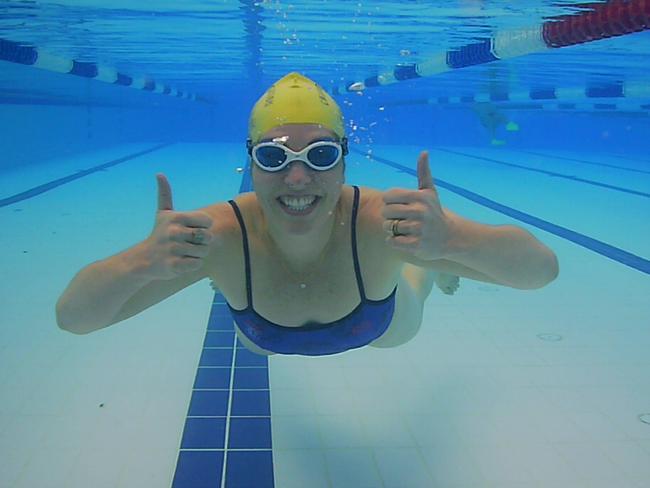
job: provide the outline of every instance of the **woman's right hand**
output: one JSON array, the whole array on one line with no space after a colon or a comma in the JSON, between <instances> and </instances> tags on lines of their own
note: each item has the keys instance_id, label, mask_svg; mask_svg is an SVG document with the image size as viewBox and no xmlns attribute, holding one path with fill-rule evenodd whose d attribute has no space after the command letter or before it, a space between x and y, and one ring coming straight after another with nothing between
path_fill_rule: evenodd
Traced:
<instances>
[{"instance_id":1,"label":"woman's right hand","mask_svg":"<svg viewBox=\"0 0 650 488\"><path fill-rule=\"evenodd\" d=\"M203 260L208 256L213 235L211 231L213 220L207 213L201 211L183 212L173 211L172 193L170 185L164 174L160 173L156 175L158 187L158 205L154 229L151 234L142 244L141 249L147 276L152 279L169 280L186 273L198 270L203 264Z\"/></svg>"}]
</instances>

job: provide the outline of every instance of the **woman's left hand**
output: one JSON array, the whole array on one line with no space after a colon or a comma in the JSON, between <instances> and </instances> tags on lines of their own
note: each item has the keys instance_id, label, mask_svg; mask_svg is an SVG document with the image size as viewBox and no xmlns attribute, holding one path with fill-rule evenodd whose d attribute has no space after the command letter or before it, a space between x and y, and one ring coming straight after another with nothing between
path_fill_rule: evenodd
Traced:
<instances>
[{"instance_id":1,"label":"woman's left hand","mask_svg":"<svg viewBox=\"0 0 650 488\"><path fill-rule=\"evenodd\" d=\"M445 213L441 206L438 194L434 185L429 166L428 152L422 151L418 159L418 190L392 189L383 193L383 200L382 215L384 219L383 228L389 235L386 239L387 243L398 250L406 252L420 259L428 261L443 258L447 255L452 235L452 221ZM393 234L394 220L398 220L396 227L397 235Z\"/></svg>"}]
</instances>

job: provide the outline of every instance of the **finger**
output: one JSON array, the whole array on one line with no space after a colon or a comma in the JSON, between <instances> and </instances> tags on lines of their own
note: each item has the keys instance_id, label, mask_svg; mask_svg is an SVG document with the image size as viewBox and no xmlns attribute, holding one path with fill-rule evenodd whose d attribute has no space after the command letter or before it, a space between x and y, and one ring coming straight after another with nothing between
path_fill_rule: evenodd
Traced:
<instances>
[{"instance_id":1,"label":"finger","mask_svg":"<svg viewBox=\"0 0 650 488\"><path fill-rule=\"evenodd\" d=\"M434 189L433 179L431 173L429 164L428 151L422 151L419 156L417 165L418 181L418 189Z\"/></svg>"},{"instance_id":2,"label":"finger","mask_svg":"<svg viewBox=\"0 0 650 488\"><path fill-rule=\"evenodd\" d=\"M172 253L176 256L180 258L189 258L202 259L206 257L209 253L209 248L204 246L191 245L187 243L183 243L183 245L179 245Z\"/></svg>"},{"instance_id":3,"label":"finger","mask_svg":"<svg viewBox=\"0 0 650 488\"><path fill-rule=\"evenodd\" d=\"M184 228L184 230L178 233L181 240L193 245L208 245L212 241L213 237L212 233L208 231L202 229Z\"/></svg>"},{"instance_id":4,"label":"finger","mask_svg":"<svg viewBox=\"0 0 650 488\"><path fill-rule=\"evenodd\" d=\"M416 250L420 239L416 237L405 235L399 235L397 236L389 236L385 239L387 243L396 249L404 251L412 251Z\"/></svg>"},{"instance_id":5,"label":"finger","mask_svg":"<svg viewBox=\"0 0 650 488\"><path fill-rule=\"evenodd\" d=\"M156 175L158 187L158 211L167 210L173 210L172 193L170 185L165 175L161 173Z\"/></svg>"},{"instance_id":6,"label":"finger","mask_svg":"<svg viewBox=\"0 0 650 488\"><path fill-rule=\"evenodd\" d=\"M397 188L386 191L382 195L382 199L385 204L407 204L416 202L421 200L421 195L416 191L408 189L401 189Z\"/></svg>"},{"instance_id":7,"label":"finger","mask_svg":"<svg viewBox=\"0 0 650 488\"><path fill-rule=\"evenodd\" d=\"M408 235L417 236L422 234L421 226L414 222L411 222L407 220L400 220L397 225L397 231L399 235ZM382 225L383 230L389 234L389 235L393 235L393 224L394 220L385 220Z\"/></svg>"},{"instance_id":8,"label":"finger","mask_svg":"<svg viewBox=\"0 0 650 488\"><path fill-rule=\"evenodd\" d=\"M187 227L208 229L212 227L213 220L207 213L200 211L194 211L192 212L184 212L180 213L175 217L175 221Z\"/></svg>"},{"instance_id":9,"label":"finger","mask_svg":"<svg viewBox=\"0 0 650 488\"><path fill-rule=\"evenodd\" d=\"M415 219L419 217L420 215L417 208L412 206L399 204L391 204L389 205L384 205L381 210L381 214L384 219L401 219L399 220Z\"/></svg>"}]
</instances>

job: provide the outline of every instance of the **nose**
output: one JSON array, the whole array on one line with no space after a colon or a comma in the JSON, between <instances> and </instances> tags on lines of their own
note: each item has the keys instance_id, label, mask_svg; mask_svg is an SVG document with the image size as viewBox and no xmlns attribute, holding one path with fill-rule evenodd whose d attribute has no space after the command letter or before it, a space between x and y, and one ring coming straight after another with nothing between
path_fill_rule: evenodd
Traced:
<instances>
[{"instance_id":1,"label":"nose","mask_svg":"<svg viewBox=\"0 0 650 488\"><path fill-rule=\"evenodd\" d=\"M310 183L312 179L311 171L305 163L299 160L294 160L288 164L285 176L285 183L289 186L293 187L305 185Z\"/></svg>"}]
</instances>

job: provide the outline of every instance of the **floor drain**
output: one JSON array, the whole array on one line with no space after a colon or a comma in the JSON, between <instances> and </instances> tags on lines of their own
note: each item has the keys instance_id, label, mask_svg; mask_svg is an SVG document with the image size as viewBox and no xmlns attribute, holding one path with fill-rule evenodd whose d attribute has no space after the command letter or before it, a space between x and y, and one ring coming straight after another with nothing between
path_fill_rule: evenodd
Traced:
<instances>
[{"instance_id":1,"label":"floor drain","mask_svg":"<svg viewBox=\"0 0 650 488\"><path fill-rule=\"evenodd\" d=\"M649 424L650 424L650 413L639 414L639 420L644 423Z\"/></svg>"},{"instance_id":2,"label":"floor drain","mask_svg":"<svg viewBox=\"0 0 650 488\"><path fill-rule=\"evenodd\" d=\"M553 342L557 342L562 340L563 338L562 336L557 334L544 333L542 334L538 334L537 337L542 340L544 341Z\"/></svg>"}]
</instances>

